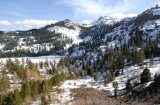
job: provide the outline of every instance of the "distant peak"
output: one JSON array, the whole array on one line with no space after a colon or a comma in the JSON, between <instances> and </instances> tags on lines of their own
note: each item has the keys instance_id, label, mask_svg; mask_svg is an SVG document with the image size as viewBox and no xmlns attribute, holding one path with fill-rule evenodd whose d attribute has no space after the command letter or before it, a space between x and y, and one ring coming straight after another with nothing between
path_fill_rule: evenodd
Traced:
<instances>
[{"instance_id":1,"label":"distant peak","mask_svg":"<svg viewBox=\"0 0 160 105\"><path fill-rule=\"evenodd\" d=\"M160 15L160 8L157 4L156 7L151 8L143 12L143 14L147 14Z\"/></svg>"},{"instance_id":2,"label":"distant peak","mask_svg":"<svg viewBox=\"0 0 160 105\"><path fill-rule=\"evenodd\" d=\"M108 25L106 24L111 25L121 20L119 19L114 18L107 16L102 16L97 20L94 21L90 24L95 25Z\"/></svg>"},{"instance_id":3,"label":"distant peak","mask_svg":"<svg viewBox=\"0 0 160 105\"><path fill-rule=\"evenodd\" d=\"M105 20L109 20L114 19L108 16L102 16L98 19L100 20L105 19Z\"/></svg>"},{"instance_id":4,"label":"distant peak","mask_svg":"<svg viewBox=\"0 0 160 105\"><path fill-rule=\"evenodd\" d=\"M69 19L66 19L65 22L66 23L68 23L73 22Z\"/></svg>"}]
</instances>

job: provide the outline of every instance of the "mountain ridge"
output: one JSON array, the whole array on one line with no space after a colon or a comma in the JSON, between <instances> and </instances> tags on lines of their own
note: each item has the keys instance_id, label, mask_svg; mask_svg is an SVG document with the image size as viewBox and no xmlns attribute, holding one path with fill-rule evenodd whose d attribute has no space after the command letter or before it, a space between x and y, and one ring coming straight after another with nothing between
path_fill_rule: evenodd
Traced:
<instances>
[{"instance_id":1,"label":"mountain ridge","mask_svg":"<svg viewBox=\"0 0 160 105\"><path fill-rule=\"evenodd\" d=\"M120 43L119 39L124 42L125 39L129 44L130 45L134 40L139 47L138 42L137 43L135 38L130 42L131 37L136 35L133 34L140 34L144 33L145 36L136 36L138 41L143 39L147 37L153 37L155 39L156 35L159 31L159 24L160 24L159 20L160 16L159 11L160 13L160 7L154 7L156 8L151 8L147 10L135 17L131 17L119 19L106 16L102 16L98 19L92 22L90 26L89 27L79 23L73 22L71 20L67 19L63 21L60 21L50 25L37 29L33 29L25 31L13 31L5 33L5 32L1 32L2 38L1 49L7 49L1 52L13 52L13 53L18 50L22 50L28 48L30 53L34 53L33 55L36 55L36 53L40 53L38 55L42 52L42 49L49 49L47 50L58 48L56 47L55 46L55 42L61 43L65 43L64 44L60 44L61 48L60 50L56 51L57 53L55 54L61 53L65 54L68 48L75 44L78 44L89 41L94 41L98 39L101 40L101 46L103 42L104 43L108 44L109 46L114 45L117 43ZM24 47L26 46L26 44L22 45L21 44L20 40L22 41L26 41L26 39L30 41L24 42L22 43L31 43L31 46ZM7 40L11 40L11 41L3 43L4 38L10 38ZM13 42L13 43L17 42L16 44L12 44L13 47L7 47ZM51 50L49 54L54 54ZM3 34L5 35L6 34L8 37L3 36ZM12 37L16 39L13 41ZM122 35L124 37L121 39ZM41 41L42 39L46 41ZM40 47L35 47L35 46L39 46ZM32 52L31 51L32 48Z\"/></svg>"}]
</instances>

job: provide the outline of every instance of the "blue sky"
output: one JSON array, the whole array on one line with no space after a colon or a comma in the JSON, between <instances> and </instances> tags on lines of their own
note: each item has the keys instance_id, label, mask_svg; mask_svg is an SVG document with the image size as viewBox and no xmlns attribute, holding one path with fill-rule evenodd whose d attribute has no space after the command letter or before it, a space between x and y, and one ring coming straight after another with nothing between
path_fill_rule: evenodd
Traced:
<instances>
[{"instance_id":1,"label":"blue sky","mask_svg":"<svg viewBox=\"0 0 160 105\"><path fill-rule=\"evenodd\" d=\"M79 22L79 23L85 20L89 20L92 21L99 18L101 16L109 16L121 18L129 16L129 17L134 16L145 11L145 10L155 6L156 4L160 4L160 0L0 0L0 30L12 30L25 29L37 28L45 26L45 25L53 23L57 21L68 19L70 19L75 22Z\"/></svg>"}]
</instances>

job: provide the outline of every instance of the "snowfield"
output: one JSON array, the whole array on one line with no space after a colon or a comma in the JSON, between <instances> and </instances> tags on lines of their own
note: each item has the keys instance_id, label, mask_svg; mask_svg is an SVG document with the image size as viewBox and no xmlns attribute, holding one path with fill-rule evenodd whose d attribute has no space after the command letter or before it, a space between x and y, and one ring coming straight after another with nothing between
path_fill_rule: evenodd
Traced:
<instances>
[{"instance_id":1,"label":"snowfield","mask_svg":"<svg viewBox=\"0 0 160 105\"><path fill-rule=\"evenodd\" d=\"M113 25L115 23L120 21L121 19L114 18L106 16L102 16L97 20L94 21L90 24L95 25L104 24L104 25L108 24L109 25Z\"/></svg>"},{"instance_id":2,"label":"snowfield","mask_svg":"<svg viewBox=\"0 0 160 105\"><path fill-rule=\"evenodd\" d=\"M82 42L83 41L79 36L80 32L80 28L77 27L76 30L70 29L64 27L54 26L56 27L51 27L47 29L50 31L55 31L57 33L61 33L61 34L73 39L73 43L77 43L75 44Z\"/></svg>"},{"instance_id":3,"label":"snowfield","mask_svg":"<svg viewBox=\"0 0 160 105\"><path fill-rule=\"evenodd\" d=\"M65 56L60 56L56 55L58 56L46 56L32 57L23 57L11 58L10 58L13 62L16 58L17 59L20 61L22 60L22 58L26 61L26 59L28 59L32 61L34 63L45 62L46 60L51 61L56 61L57 62L63 57ZM6 60L10 59L8 58L1 58L0 61L5 62L6 62Z\"/></svg>"}]
</instances>

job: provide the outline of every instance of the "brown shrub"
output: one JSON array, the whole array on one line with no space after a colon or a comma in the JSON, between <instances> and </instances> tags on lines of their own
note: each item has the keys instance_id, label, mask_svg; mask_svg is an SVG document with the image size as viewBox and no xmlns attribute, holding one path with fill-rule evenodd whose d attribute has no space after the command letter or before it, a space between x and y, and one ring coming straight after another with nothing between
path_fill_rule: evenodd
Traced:
<instances>
[{"instance_id":1,"label":"brown shrub","mask_svg":"<svg viewBox=\"0 0 160 105\"><path fill-rule=\"evenodd\" d=\"M64 92L64 89L57 88L54 90L56 90L58 94L60 94Z\"/></svg>"},{"instance_id":2,"label":"brown shrub","mask_svg":"<svg viewBox=\"0 0 160 105\"><path fill-rule=\"evenodd\" d=\"M30 105L31 101L32 103L32 98L30 97L26 97L24 100L25 105Z\"/></svg>"},{"instance_id":3,"label":"brown shrub","mask_svg":"<svg viewBox=\"0 0 160 105\"><path fill-rule=\"evenodd\" d=\"M61 82L57 84L58 87L62 86L63 83Z\"/></svg>"}]
</instances>

